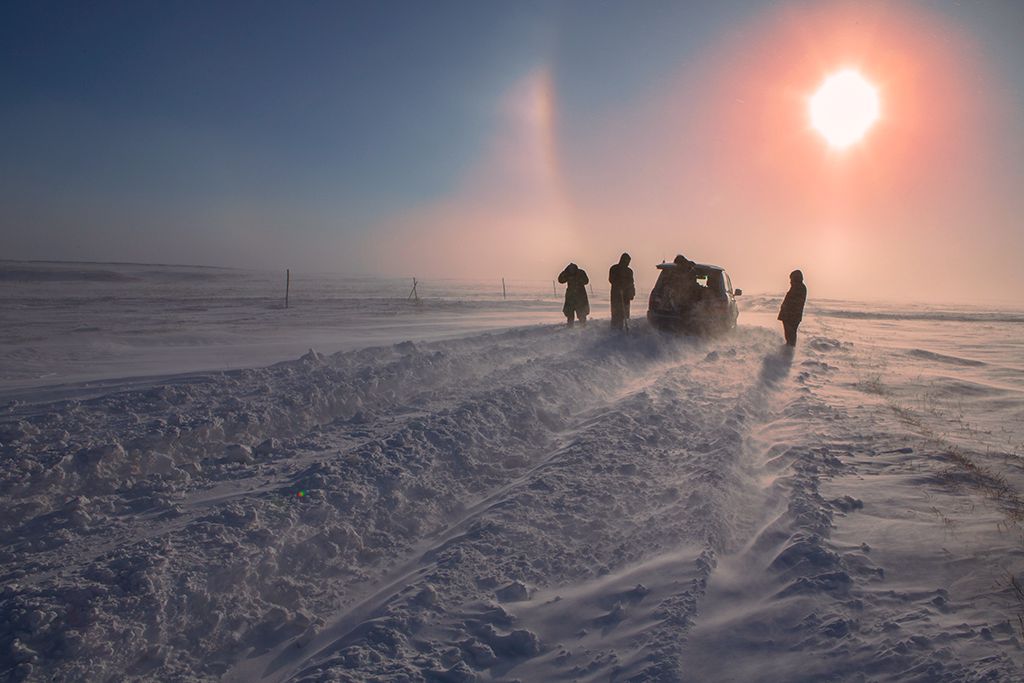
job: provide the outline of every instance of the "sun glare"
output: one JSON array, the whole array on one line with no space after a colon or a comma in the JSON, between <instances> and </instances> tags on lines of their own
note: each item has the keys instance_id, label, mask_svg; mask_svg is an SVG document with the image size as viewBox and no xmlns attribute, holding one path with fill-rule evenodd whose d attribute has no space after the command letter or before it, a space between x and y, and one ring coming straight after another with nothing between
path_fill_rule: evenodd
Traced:
<instances>
[{"instance_id":1,"label":"sun glare","mask_svg":"<svg viewBox=\"0 0 1024 683\"><path fill-rule=\"evenodd\" d=\"M830 146L841 149L850 146L863 138L880 116L880 103L877 89L856 70L847 69L828 76L810 99L809 108L812 127L822 135Z\"/></svg>"}]
</instances>

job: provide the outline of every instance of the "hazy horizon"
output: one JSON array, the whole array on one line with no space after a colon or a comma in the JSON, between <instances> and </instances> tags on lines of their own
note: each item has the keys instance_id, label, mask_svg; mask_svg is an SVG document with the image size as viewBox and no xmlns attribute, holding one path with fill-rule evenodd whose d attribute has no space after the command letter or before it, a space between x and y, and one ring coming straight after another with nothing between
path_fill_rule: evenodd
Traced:
<instances>
[{"instance_id":1,"label":"hazy horizon","mask_svg":"<svg viewBox=\"0 0 1024 683\"><path fill-rule=\"evenodd\" d=\"M496 298L500 298L502 282L507 284L509 301L534 300L537 292L547 292L547 282L555 283L555 298L561 301L565 285L557 285L555 276L521 277L511 274L472 277L452 276L422 276L415 272L394 274L349 272L334 270L312 270L220 265L213 263L164 263L129 261L65 260L41 259L0 259L0 276L3 272L3 264L53 266L73 266L167 268L236 271L241 274L253 274L266 278L279 276L283 293L286 270L290 272L294 294L301 298L303 282L318 281L322 279L359 280L388 282L401 281L406 282L399 298L407 299L408 285L417 280L422 299L452 298L447 284L456 284L464 289L471 285L480 285L479 293L489 292ZM923 300L910 297L852 297L816 296L809 303L811 310L830 304L844 304L948 308L954 310L986 309L991 308L1012 313L1024 310L1024 302L1016 299L994 297L965 300ZM634 269L642 308L646 307L646 298L659 273L654 263ZM762 297L782 297L787 290L786 286L757 290L749 288L737 281L732 284L744 292L737 301L742 306L756 299L761 303ZM591 289L596 285L598 296L594 301L600 305L603 300L600 295L607 292L609 285L600 277L592 280ZM126 279L122 284L127 287L134 280ZM394 298L383 291L381 298ZM553 308L553 315L561 312ZM13 279L0 277L1 281ZM32 279L22 279L23 284Z\"/></svg>"},{"instance_id":2,"label":"hazy horizon","mask_svg":"<svg viewBox=\"0 0 1024 683\"><path fill-rule=\"evenodd\" d=\"M736 286L752 292L783 291L792 268L804 270L811 297L971 304L1024 300L1021 179L1024 175L1024 45L1024 5L912 1L896 4L767 2L722 4L535 2L492 4L444 2L422 7L390 2L360 3L58 6L16 3L2 8L0 137L0 254L6 259L186 264L382 276L551 279L571 260L600 282L622 251L630 252L641 284L654 264L678 254L727 267ZM832 150L809 125L807 101L828 73L855 67L878 87L882 117L857 145Z\"/></svg>"}]
</instances>

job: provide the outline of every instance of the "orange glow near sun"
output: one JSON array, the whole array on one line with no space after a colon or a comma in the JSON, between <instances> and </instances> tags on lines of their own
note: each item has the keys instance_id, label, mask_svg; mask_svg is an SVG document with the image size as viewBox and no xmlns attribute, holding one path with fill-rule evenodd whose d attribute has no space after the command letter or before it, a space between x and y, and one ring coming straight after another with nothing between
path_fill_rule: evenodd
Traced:
<instances>
[{"instance_id":1,"label":"orange glow near sun","mask_svg":"<svg viewBox=\"0 0 1024 683\"><path fill-rule=\"evenodd\" d=\"M810 99L809 112L812 127L824 137L830 146L840 149L846 148L862 139L880 117L880 101L877 89L856 70L845 69L827 77Z\"/></svg>"}]
</instances>

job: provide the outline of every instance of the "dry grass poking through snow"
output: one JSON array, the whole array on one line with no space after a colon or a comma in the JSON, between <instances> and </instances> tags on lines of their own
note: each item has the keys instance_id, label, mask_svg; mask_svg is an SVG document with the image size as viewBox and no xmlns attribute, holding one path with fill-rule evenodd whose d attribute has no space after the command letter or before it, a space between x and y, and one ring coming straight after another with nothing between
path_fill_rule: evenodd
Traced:
<instances>
[{"instance_id":1,"label":"dry grass poking through snow","mask_svg":"<svg viewBox=\"0 0 1024 683\"><path fill-rule=\"evenodd\" d=\"M945 454L956 466L949 471L968 475L967 483L997 505L999 510L1005 514L1009 525L1024 530L1024 498L1003 473L999 472L990 465L982 464L956 442L960 439L971 439L984 443L984 436L991 436L991 432L980 429L965 417L962 407L953 410L945 409L933 397L921 396L921 405L928 405L927 414L900 401L890 392L884 392L885 402L901 422L915 429L926 447ZM998 452L1005 463L1024 459L1019 449ZM945 425L941 431L932 424L933 420ZM953 484L962 480L958 477L955 483L951 476L948 481ZM987 445L987 453L996 454Z\"/></svg>"},{"instance_id":2,"label":"dry grass poking through snow","mask_svg":"<svg viewBox=\"0 0 1024 683\"><path fill-rule=\"evenodd\" d=\"M943 399L938 392L929 387L909 397L902 397L896 389L884 381L890 370L885 359L876 354L864 362L851 362L857 380L853 386L864 393L880 397L900 422L914 430L924 447L947 455L961 474L967 474L969 484L995 503L1006 516L1009 524L1024 531L1024 497L1011 483L1006 476L987 465L980 463L957 443L966 440L985 446L985 454L1002 456L1003 463L1024 463L1024 443L1017 443L1011 432L1007 431L1000 435L985 429L971 421L962 402ZM827 333L831 333L828 323L818 321ZM1020 538L1024 545L1024 534Z\"/></svg>"},{"instance_id":3,"label":"dry grass poking through snow","mask_svg":"<svg viewBox=\"0 0 1024 683\"><path fill-rule=\"evenodd\" d=\"M950 486L960 486L965 483L994 504L1005 516L1005 531L1017 530L1019 543L1024 547L1024 495L1012 484L1007 476L990 465L983 463L957 443L966 440L985 446L984 455L1002 456L1003 464L1024 463L1024 445L1016 443L1009 432L999 435L981 427L969 420L963 402L944 400L934 390L926 389L909 398L901 398L896 390L884 382L886 371L885 362L856 367L856 389L880 397L898 420L917 434L923 448L943 454L952 462L945 479ZM1011 590L1019 606L1015 619L1020 633L1024 638L1024 576L1019 577L1010 573L1003 586ZM997 451L992 443L999 440L1005 441ZM950 520L938 512L944 524L951 524Z\"/></svg>"}]
</instances>

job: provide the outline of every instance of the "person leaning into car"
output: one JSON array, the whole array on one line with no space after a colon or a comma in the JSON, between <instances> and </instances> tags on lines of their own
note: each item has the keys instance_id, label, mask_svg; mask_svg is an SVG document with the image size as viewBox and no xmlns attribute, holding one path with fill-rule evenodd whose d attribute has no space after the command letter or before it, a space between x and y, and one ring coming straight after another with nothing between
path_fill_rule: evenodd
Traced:
<instances>
[{"instance_id":1,"label":"person leaning into car","mask_svg":"<svg viewBox=\"0 0 1024 683\"><path fill-rule=\"evenodd\" d=\"M783 324L785 338L787 346L796 347L797 329L802 319L802 315L807 295L807 290L803 280L803 273L799 270L795 270L790 273L790 280L791 286L782 303L778 317Z\"/></svg>"},{"instance_id":2,"label":"person leaning into car","mask_svg":"<svg viewBox=\"0 0 1024 683\"><path fill-rule=\"evenodd\" d=\"M611 266L609 271L611 314L611 329L623 329L625 322L630 317L630 302L635 296L634 274L629 265L631 258L628 253L623 253L618 263Z\"/></svg>"},{"instance_id":3,"label":"person leaning into car","mask_svg":"<svg viewBox=\"0 0 1024 683\"><path fill-rule=\"evenodd\" d=\"M671 271L671 278L669 290L670 301L673 308L688 315L701 298L701 287L696 283L695 268L695 263L679 253L673 260L675 266Z\"/></svg>"}]
</instances>

